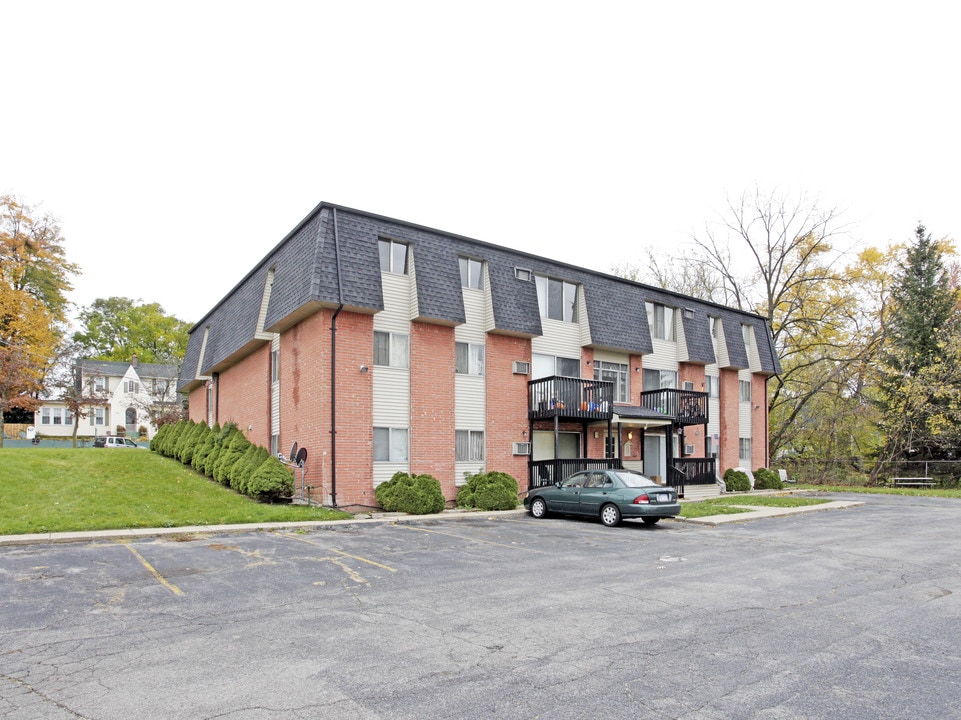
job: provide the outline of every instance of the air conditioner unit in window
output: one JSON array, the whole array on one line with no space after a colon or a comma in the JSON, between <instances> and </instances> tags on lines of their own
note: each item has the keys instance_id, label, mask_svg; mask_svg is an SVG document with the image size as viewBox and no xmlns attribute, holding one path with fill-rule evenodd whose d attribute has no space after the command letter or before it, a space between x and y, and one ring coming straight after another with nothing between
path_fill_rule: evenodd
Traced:
<instances>
[{"instance_id":1,"label":"air conditioner unit in window","mask_svg":"<svg viewBox=\"0 0 961 720\"><path fill-rule=\"evenodd\" d=\"M531 443L527 442L513 442L513 455L531 455Z\"/></svg>"},{"instance_id":2,"label":"air conditioner unit in window","mask_svg":"<svg viewBox=\"0 0 961 720\"><path fill-rule=\"evenodd\" d=\"M530 375L531 366L530 362L522 361L513 361L513 374Z\"/></svg>"},{"instance_id":3,"label":"air conditioner unit in window","mask_svg":"<svg viewBox=\"0 0 961 720\"><path fill-rule=\"evenodd\" d=\"M686 456L690 456L694 454L695 450L695 446L692 444L688 445L684 445L684 453Z\"/></svg>"}]
</instances>

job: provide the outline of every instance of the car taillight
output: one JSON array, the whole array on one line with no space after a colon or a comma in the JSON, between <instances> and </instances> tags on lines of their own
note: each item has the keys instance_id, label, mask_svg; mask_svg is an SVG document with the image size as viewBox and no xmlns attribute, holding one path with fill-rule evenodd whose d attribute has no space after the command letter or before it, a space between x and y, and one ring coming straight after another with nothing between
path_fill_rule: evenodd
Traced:
<instances>
[{"instance_id":1,"label":"car taillight","mask_svg":"<svg viewBox=\"0 0 961 720\"><path fill-rule=\"evenodd\" d=\"M638 496L634 499L632 504L646 504L650 502L648 495L644 494Z\"/></svg>"}]
</instances>

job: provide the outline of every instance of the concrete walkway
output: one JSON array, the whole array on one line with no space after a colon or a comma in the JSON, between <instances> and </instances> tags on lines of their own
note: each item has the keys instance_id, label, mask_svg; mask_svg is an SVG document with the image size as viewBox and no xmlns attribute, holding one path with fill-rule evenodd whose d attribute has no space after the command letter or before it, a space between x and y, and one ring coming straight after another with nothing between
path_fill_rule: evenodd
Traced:
<instances>
[{"instance_id":1,"label":"concrete walkway","mask_svg":"<svg viewBox=\"0 0 961 720\"><path fill-rule=\"evenodd\" d=\"M677 521L714 526L733 523L750 521L765 518L787 516L811 512L847 508L863 505L864 501L829 501L831 502L794 507L777 507L742 505L733 505L729 506L749 510L749 512L708 516L696 518L676 518Z\"/></svg>"},{"instance_id":2,"label":"concrete walkway","mask_svg":"<svg viewBox=\"0 0 961 720\"><path fill-rule=\"evenodd\" d=\"M373 522L401 522L451 520L483 516L523 515L527 514L523 508L507 511L446 510L439 514L423 515L410 515L403 513L360 513L351 519L327 521L310 521L191 526L167 528L146 528L10 535L0 535L0 547L7 546L79 542L102 540L122 541L153 537L172 537L190 535L217 535L285 529L309 528L332 525L369 524ZM796 507L773 507L742 505L733 505L750 511L741 513L689 518L676 517L673 521L712 526L819 511L841 509L863 505L861 501L832 501L826 503Z\"/></svg>"}]
</instances>

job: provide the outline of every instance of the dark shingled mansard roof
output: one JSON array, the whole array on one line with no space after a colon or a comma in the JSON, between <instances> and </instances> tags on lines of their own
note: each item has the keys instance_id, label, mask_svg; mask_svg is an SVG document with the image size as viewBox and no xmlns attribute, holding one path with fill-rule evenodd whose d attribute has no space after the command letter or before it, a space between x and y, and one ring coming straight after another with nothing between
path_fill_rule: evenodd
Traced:
<instances>
[{"instance_id":1,"label":"dark shingled mansard roof","mask_svg":"<svg viewBox=\"0 0 961 720\"><path fill-rule=\"evenodd\" d=\"M582 287L593 347L637 354L651 353L653 349L646 316L645 302L659 303L680 309L689 362L705 364L716 362L707 316L720 317L724 326L730 367L748 368L748 358L739 329L740 323L754 325L763 374L777 374L780 369L766 321L758 316L593 271L446 232L322 202L251 270L236 287L192 328L179 384L180 391L190 391L202 378L229 366L270 340L264 332L281 332L321 308L343 306L348 310L372 313L384 310L378 243L383 238L409 244L417 293L418 319L455 326L465 321L458 258L471 257L487 263L495 332L533 338L542 334L535 284L515 277L515 268L576 283ZM272 272L273 277L263 322L260 328L266 286Z\"/></svg>"}]
</instances>

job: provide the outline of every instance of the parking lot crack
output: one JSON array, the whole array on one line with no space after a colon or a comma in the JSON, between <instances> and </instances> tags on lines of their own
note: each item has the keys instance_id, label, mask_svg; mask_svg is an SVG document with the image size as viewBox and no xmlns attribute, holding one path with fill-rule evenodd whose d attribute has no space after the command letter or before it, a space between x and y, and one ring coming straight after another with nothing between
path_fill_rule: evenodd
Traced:
<instances>
[{"instance_id":1,"label":"parking lot crack","mask_svg":"<svg viewBox=\"0 0 961 720\"><path fill-rule=\"evenodd\" d=\"M54 706L67 713L72 717L84 720L95 720L76 711L39 690L24 680L4 674L0 673L0 678L17 686L31 695L38 698L44 703Z\"/></svg>"}]
</instances>

